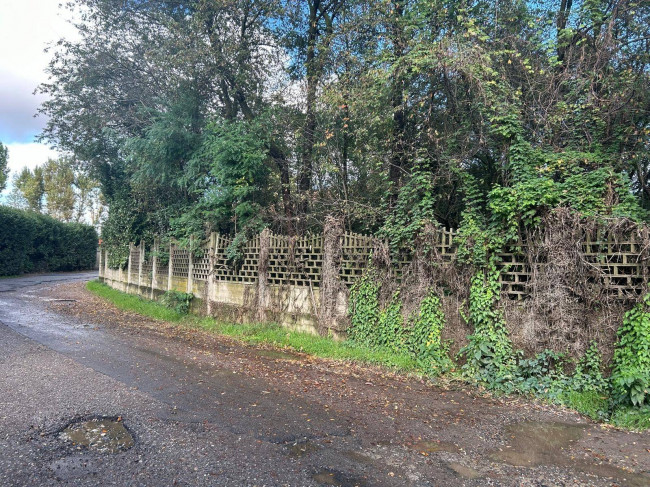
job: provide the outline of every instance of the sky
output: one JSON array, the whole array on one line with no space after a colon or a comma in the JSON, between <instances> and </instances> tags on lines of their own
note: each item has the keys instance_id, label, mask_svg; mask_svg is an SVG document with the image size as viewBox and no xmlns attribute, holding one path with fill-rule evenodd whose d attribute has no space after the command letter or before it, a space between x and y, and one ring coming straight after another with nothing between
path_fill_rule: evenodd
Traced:
<instances>
[{"instance_id":1,"label":"sky","mask_svg":"<svg viewBox=\"0 0 650 487\"><path fill-rule=\"evenodd\" d=\"M39 84L48 80L45 69L51 56L43 51L47 46L56 43L61 37L74 38L76 29L66 20L70 18L69 12L59 8L60 0L0 0L0 141L9 148L9 167L12 172L17 172L25 166L32 168L46 162L49 157L54 157L58 154L46 145L37 143L35 139L47 121L43 116L34 117L43 97L32 94Z\"/></svg>"}]
</instances>

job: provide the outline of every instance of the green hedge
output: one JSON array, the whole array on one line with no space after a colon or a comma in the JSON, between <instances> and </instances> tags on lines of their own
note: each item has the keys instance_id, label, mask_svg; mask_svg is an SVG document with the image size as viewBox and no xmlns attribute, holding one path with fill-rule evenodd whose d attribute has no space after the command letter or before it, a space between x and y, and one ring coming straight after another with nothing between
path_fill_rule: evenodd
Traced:
<instances>
[{"instance_id":1,"label":"green hedge","mask_svg":"<svg viewBox=\"0 0 650 487\"><path fill-rule=\"evenodd\" d=\"M28 211L19 210L0 205L0 275L16 275L29 272L58 271L68 271L94 268L96 262L97 234L91 226L75 223L62 223L48 216Z\"/></svg>"}]
</instances>

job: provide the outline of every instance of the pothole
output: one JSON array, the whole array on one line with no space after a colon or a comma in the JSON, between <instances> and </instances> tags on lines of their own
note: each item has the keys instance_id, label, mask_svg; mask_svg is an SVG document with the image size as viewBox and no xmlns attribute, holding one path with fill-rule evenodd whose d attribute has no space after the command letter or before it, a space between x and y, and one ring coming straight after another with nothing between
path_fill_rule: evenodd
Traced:
<instances>
[{"instance_id":1,"label":"pothole","mask_svg":"<svg viewBox=\"0 0 650 487\"><path fill-rule=\"evenodd\" d=\"M85 421L74 422L69 425L59 433L59 438L70 443L74 446L87 448L94 451L102 453L118 453L129 449L134 446L134 439L132 435L125 426L120 417L116 418L96 418Z\"/></svg>"},{"instance_id":2,"label":"pothole","mask_svg":"<svg viewBox=\"0 0 650 487\"><path fill-rule=\"evenodd\" d=\"M360 479L350 477L339 471L333 470L327 468L323 468L312 475L313 480L321 485L326 486L351 487L361 487L365 486L365 482Z\"/></svg>"},{"instance_id":3,"label":"pothole","mask_svg":"<svg viewBox=\"0 0 650 487\"><path fill-rule=\"evenodd\" d=\"M310 454L319 450L319 447L310 441L308 440L302 442L298 442L288 445L289 456L293 458L300 458Z\"/></svg>"},{"instance_id":4,"label":"pothole","mask_svg":"<svg viewBox=\"0 0 650 487\"><path fill-rule=\"evenodd\" d=\"M459 453L459 448L455 444L447 442L439 441L431 441L423 440L417 442L410 446L410 448L419 452L428 454L433 453L440 452Z\"/></svg>"},{"instance_id":5,"label":"pothole","mask_svg":"<svg viewBox=\"0 0 650 487\"><path fill-rule=\"evenodd\" d=\"M490 459L516 466L527 466L550 465L568 468L585 474L614 480L622 485L633 487L650 486L650 476L640 473L635 473L607 463L597 462L581 459L574 459L570 451L575 444L583 435L586 426L577 424L533 422L524 422L506 427L506 433L509 439L508 444L505 449L491 454Z\"/></svg>"}]
</instances>

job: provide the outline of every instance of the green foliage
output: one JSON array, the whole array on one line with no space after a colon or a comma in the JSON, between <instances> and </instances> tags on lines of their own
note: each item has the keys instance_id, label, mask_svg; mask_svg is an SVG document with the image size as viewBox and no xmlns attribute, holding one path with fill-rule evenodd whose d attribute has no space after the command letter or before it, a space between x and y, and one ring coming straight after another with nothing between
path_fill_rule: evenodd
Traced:
<instances>
[{"instance_id":1,"label":"green foliage","mask_svg":"<svg viewBox=\"0 0 650 487\"><path fill-rule=\"evenodd\" d=\"M380 309L378 299L379 287L376 281L376 272L372 269L355 283L351 291L349 305L351 324L348 330L348 338L355 343L374 348L388 350L394 353L408 353L416 359L421 369L431 374L438 375L452 369L453 365L449 357L447 344L443 344L441 336L445 321L439 297L431 293L422 300L418 314L410 317L405 324L399 292L395 293L384 309Z\"/></svg>"},{"instance_id":2,"label":"green foliage","mask_svg":"<svg viewBox=\"0 0 650 487\"><path fill-rule=\"evenodd\" d=\"M508 2L489 9L485 3L410 1L388 6L383 2L316 2L311 10L295 2L188 2L181 11L163 2L70 1L70 8L79 8L79 34L74 41L62 41L52 50L51 79L38 89L46 98L41 110L47 117L43 138L71 154L88 175L99 180L110 203L132 205L142 214L138 236L169 233L179 240L214 230L234 236L246 228L272 227L290 234L319 229L326 214L343 214L350 229L364 232L382 230L394 252L411 250L426 221L461 229L465 261L485 266L492 251L516 238L520 229L537 225L549 209L563 205L589 216L647 218L642 208L650 207L649 111L650 85L645 39L650 36L650 8L641 2L631 10L597 2ZM308 88L304 104L298 108L291 87L296 82ZM604 35L604 20L617 27Z\"/></svg>"},{"instance_id":3,"label":"green foliage","mask_svg":"<svg viewBox=\"0 0 650 487\"><path fill-rule=\"evenodd\" d=\"M104 247L109 253L108 264L110 268L124 268L127 266L129 257L129 243L138 241L143 237L145 221L144 215L131 205L125 200L115 200L109 208L108 217L102 229L102 238Z\"/></svg>"},{"instance_id":4,"label":"green foliage","mask_svg":"<svg viewBox=\"0 0 650 487\"><path fill-rule=\"evenodd\" d=\"M650 429L650 407L646 406L641 408L635 407L621 407L615 410L614 411L610 419L611 423L619 427L641 431Z\"/></svg>"},{"instance_id":5,"label":"green foliage","mask_svg":"<svg viewBox=\"0 0 650 487\"><path fill-rule=\"evenodd\" d=\"M48 216L26 211L0 206L0 275L15 275L27 272L80 270L93 268L96 262L97 234L91 226L74 223L62 223Z\"/></svg>"},{"instance_id":6,"label":"green foliage","mask_svg":"<svg viewBox=\"0 0 650 487\"><path fill-rule=\"evenodd\" d=\"M590 344L583 357L577 362L570 384L571 389L577 392L593 392L602 396L607 392L608 384L602 373L603 366L602 361L602 357L595 341Z\"/></svg>"},{"instance_id":7,"label":"green foliage","mask_svg":"<svg viewBox=\"0 0 650 487\"><path fill-rule=\"evenodd\" d=\"M182 315L189 314L191 303L194 297L192 293L186 293L174 291L166 291L159 299L160 303L164 306Z\"/></svg>"},{"instance_id":8,"label":"green foliage","mask_svg":"<svg viewBox=\"0 0 650 487\"><path fill-rule=\"evenodd\" d=\"M36 212L41 212L43 208L43 201L45 194L45 186L42 168L36 167L33 171L26 167L14 178L13 183L15 192L19 192L26 204L26 208Z\"/></svg>"},{"instance_id":9,"label":"green foliage","mask_svg":"<svg viewBox=\"0 0 650 487\"><path fill-rule=\"evenodd\" d=\"M388 213L385 223L379 234L388 238L392 253L402 252L406 250L414 251L415 239L422 231L426 225L436 221L435 209L437 200L441 198L436 186L436 179L428 164L421 162L415 168L408 181L399 191L394 209Z\"/></svg>"},{"instance_id":10,"label":"green foliage","mask_svg":"<svg viewBox=\"0 0 650 487\"><path fill-rule=\"evenodd\" d=\"M569 207L584 216L595 218L618 216L640 221L647 218L647 213L632 195L623 175L614 173L610 168L601 168L588 170L575 162L556 156L538 169L540 174L525 179L507 187L496 186L488 195L488 208L491 215L492 231L502 231L505 241L510 242L516 241L522 228L531 229L539 225L543 216L550 210L558 206ZM573 154L574 159L583 154Z\"/></svg>"},{"instance_id":11,"label":"green foliage","mask_svg":"<svg viewBox=\"0 0 650 487\"><path fill-rule=\"evenodd\" d=\"M474 333L468 337L469 343L459 353L466 361L463 370L466 375L494 388L507 387L513 377L515 366L514 353L502 315L497 306L500 296L499 272L492 263L486 271L479 271L472 277L471 282L468 313L465 319L474 327Z\"/></svg>"},{"instance_id":12,"label":"green foliage","mask_svg":"<svg viewBox=\"0 0 650 487\"><path fill-rule=\"evenodd\" d=\"M520 358L514 370L514 382L512 386L516 391L526 394L530 394L550 398L555 398L563 389L567 382L567 378L564 372L565 357L564 354L555 352L547 349L528 359Z\"/></svg>"},{"instance_id":13,"label":"green foliage","mask_svg":"<svg viewBox=\"0 0 650 487\"><path fill-rule=\"evenodd\" d=\"M348 336L352 341L369 346L376 346L376 329L380 314L380 310L378 298L379 288L375 281L376 275L375 271L371 268L359 279L355 282L350 292L349 305L351 322L348 331Z\"/></svg>"},{"instance_id":14,"label":"green foliage","mask_svg":"<svg viewBox=\"0 0 650 487\"><path fill-rule=\"evenodd\" d=\"M642 300L624 315L623 323L618 330L618 341L612 363L612 373L610 379L612 391L612 399L615 405L640 407L650 405L650 293L646 293Z\"/></svg>"},{"instance_id":15,"label":"green foliage","mask_svg":"<svg viewBox=\"0 0 650 487\"><path fill-rule=\"evenodd\" d=\"M375 274L371 272L366 274L360 281L358 286L353 287L350 298L351 324L348 333L349 338L355 342L371 347L382 348L396 352L404 350L405 340L404 322L401 311L402 305L397 292L384 309L380 309L377 296L379 289L373 278Z\"/></svg>"},{"instance_id":16,"label":"green foliage","mask_svg":"<svg viewBox=\"0 0 650 487\"><path fill-rule=\"evenodd\" d=\"M573 390L570 386L566 386L561 392L558 397L559 401L564 405L573 409L595 420L608 420L610 416L609 409L609 403L608 398L605 394L594 391L581 391ZM616 424L613 418L612 423ZM650 426L649 423L646 427Z\"/></svg>"},{"instance_id":17,"label":"green foliage","mask_svg":"<svg viewBox=\"0 0 650 487\"><path fill-rule=\"evenodd\" d=\"M399 293L395 293L390 301L384 309L380 311L378 320L372 336L372 340L371 345L386 348L395 352L404 350L405 335L404 324L402 313L402 304L399 297Z\"/></svg>"},{"instance_id":18,"label":"green foliage","mask_svg":"<svg viewBox=\"0 0 650 487\"><path fill-rule=\"evenodd\" d=\"M421 301L419 313L408 321L411 327L407 328L406 349L417 358L423 369L437 375L447 372L453 368L453 364L449 356L449 345L442 342L442 333L445 323L445 317L439 297L431 292Z\"/></svg>"}]
</instances>

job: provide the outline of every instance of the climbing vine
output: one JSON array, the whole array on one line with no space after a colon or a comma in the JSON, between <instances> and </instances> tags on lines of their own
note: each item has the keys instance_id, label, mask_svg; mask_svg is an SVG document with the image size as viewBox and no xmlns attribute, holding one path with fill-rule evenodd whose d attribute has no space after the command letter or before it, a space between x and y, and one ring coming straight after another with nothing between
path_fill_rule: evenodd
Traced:
<instances>
[{"instance_id":1,"label":"climbing vine","mask_svg":"<svg viewBox=\"0 0 650 487\"><path fill-rule=\"evenodd\" d=\"M485 271L476 272L471 280L469 303L469 309L465 319L474 329L474 333L468 337L469 342L459 353L466 362L463 368L466 375L493 387L497 387L512 379L515 365L513 350L501 311L497 307L500 295L499 273L493 261Z\"/></svg>"},{"instance_id":2,"label":"climbing vine","mask_svg":"<svg viewBox=\"0 0 650 487\"><path fill-rule=\"evenodd\" d=\"M418 314L410 320L411 324L407 341L408 350L417 357L423 368L437 375L447 372L453 368L453 364L449 356L448 344L442 342L442 333L445 322L445 318L440 299L432 291L422 300Z\"/></svg>"},{"instance_id":3,"label":"climbing vine","mask_svg":"<svg viewBox=\"0 0 650 487\"><path fill-rule=\"evenodd\" d=\"M623 322L618 331L618 342L613 359L613 365L611 378L612 398L615 404L641 406L650 404L650 293L647 293L641 302L625 314Z\"/></svg>"},{"instance_id":4,"label":"climbing vine","mask_svg":"<svg viewBox=\"0 0 650 487\"><path fill-rule=\"evenodd\" d=\"M396 292L382 309L379 305L379 286L375 270L371 268L351 289L349 313L351 318L351 324L348 330L348 336L350 340L370 347L386 349L395 352L407 353L416 358L421 369L428 373L438 375L453 368L453 364L448 354L448 346L442 340L442 332L445 322L440 299L431 290L421 301L418 313L405 320L400 293Z\"/></svg>"},{"instance_id":5,"label":"climbing vine","mask_svg":"<svg viewBox=\"0 0 650 487\"><path fill-rule=\"evenodd\" d=\"M379 304L378 295L379 287L375 281L376 272L371 267L353 286L351 290L349 304L351 322L348 331L348 337L355 342L370 346L376 345L376 330L379 317Z\"/></svg>"}]
</instances>

